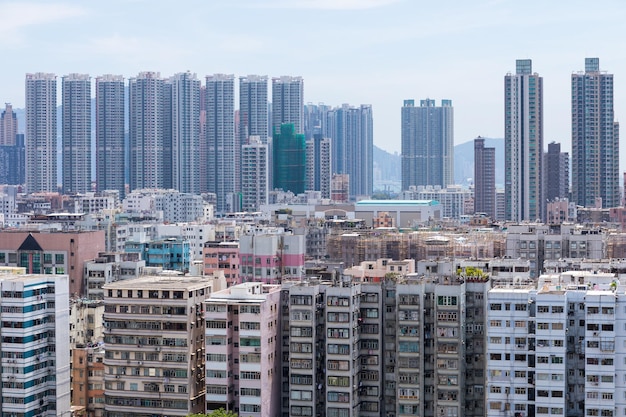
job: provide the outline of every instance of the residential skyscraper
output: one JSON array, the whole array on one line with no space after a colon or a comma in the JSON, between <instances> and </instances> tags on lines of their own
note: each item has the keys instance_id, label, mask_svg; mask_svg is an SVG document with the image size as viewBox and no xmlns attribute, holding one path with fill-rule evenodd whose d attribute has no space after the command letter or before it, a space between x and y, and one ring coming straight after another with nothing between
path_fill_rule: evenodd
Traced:
<instances>
[{"instance_id":1,"label":"residential skyscraper","mask_svg":"<svg viewBox=\"0 0 626 417\"><path fill-rule=\"evenodd\" d=\"M63 193L68 194L85 193L91 190L91 78L86 74L77 74L73 73L62 77L62 163Z\"/></svg>"},{"instance_id":2,"label":"residential skyscraper","mask_svg":"<svg viewBox=\"0 0 626 417\"><path fill-rule=\"evenodd\" d=\"M320 134L325 137L331 137L328 132L327 127L327 121L328 113L331 109L331 106L320 103L316 105L308 102L304 107L304 131L306 140L309 140L313 138L315 134Z\"/></svg>"},{"instance_id":3,"label":"residential skyscraper","mask_svg":"<svg viewBox=\"0 0 626 417\"><path fill-rule=\"evenodd\" d=\"M331 193L331 179L333 171L331 161L331 139L322 137L321 133L315 133L312 139L306 141L306 189L311 190L320 191L322 198L330 199Z\"/></svg>"},{"instance_id":4,"label":"residential skyscraper","mask_svg":"<svg viewBox=\"0 0 626 417\"><path fill-rule=\"evenodd\" d=\"M350 198L353 199L358 196L370 196L373 191L373 124L372 109L370 105L363 105L356 107L346 104L325 112L326 117L324 129L326 133L332 140L332 165L333 173L348 174L350 179Z\"/></svg>"},{"instance_id":5,"label":"residential skyscraper","mask_svg":"<svg viewBox=\"0 0 626 417\"><path fill-rule=\"evenodd\" d=\"M493 220L495 220L496 211L495 172L495 147L485 147L485 141L483 137L479 137L474 140L474 211L477 213L485 213Z\"/></svg>"},{"instance_id":6,"label":"residential skyscraper","mask_svg":"<svg viewBox=\"0 0 626 417\"><path fill-rule=\"evenodd\" d=\"M96 190L100 192L107 190L119 190L121 200L125 194L125 173L126 169L125 156L125 88L123 75L110 75L97 76L95 85L96 93L96 115L95 119L96 127Z\"/></svg>"},{"instance_id":7,"label":"residential skyscraper","mask_svg":"<svg viewBox=\"0 0 626 417\"><path fill-rule=\"evenodd\" d=\"M401 113L402 133L402 190L408 190L410 186L429 185L445 187L454 183L454 171L453 148L454 144L453 123L453 109L451 100L442 100L440 108L436 106L435 100L426 99L420 101L420 107L415 107L414 100L405 100Z\"/></svg>"},{"instance_id":8,"label":"residential skyscraper","mask_svg":"<svg viewBox=\"0 0 626 417\"><path fill-rule=\"evenodd\" d=\"M267 142L268 123L268 76L249 75L239 78L239 143L242 145L247 143L248 137L253 136L258 136L264 144Z\"/></svg>"},{"instance_id":9,"label":"residential skyscraper","mask_svg":"<svg viewBox=\"0 0 626 417\"><path fill-rule=\"evenodd\" d=\"M172 135L172 188L184 193L200 194L200 87L201 83L194 74L187 72L174 75L169 81L171 85Z\"/></svg>"},{"instance_id":10,"label":"residential skyscraper","mask_svg":"<svg viewBox=\"0 0 626 417\"><path fill-rule=\"evenodd\" d=\"M282 124L293 124L295 129L294 133L304 133L303 81L302 77L282 76L272 79L272 120L273 134L278 133Z\"/></svg>"},{"instance_id":11,"label":"residential skyscraper","mask_svg":"<svg viewBox=\"0 0 626 417\"><path fill-rule=\"evenodd\" d=\"M594 207L597 198L602 198L602 207L607 208L620 206L619 173L619 126L614 119L613 96L613 75L600 71L598 58L585 58L585 72L574 73L571 77L572 83L572 197L576 204L587 207Z\"/></svg>"},{"instance_id":12,"label":"residential skyscraper","mask_svg":"<svg viewBox=\"0 0 626 417\"><path fill-rule=\"evenodd\" d=\"M207 191L217 194L217 211L222 212L226 210L227 197L236 191L237 177L235 162L238 147L235 139L234 102L234 76L225 74L215 74L206 77L206 130L207 152Z\"/></svg>"},{"instance_id":13,"label":"residential skyscraper","mask_svg":"<svg viewBox=\"0 0 626 417\"><path fill-rule=\"evenodd\" d=\"M260 206L267 203L267 199L269 191L268 160L268 145L258 136L249 136L248 143L242 146L241 162L241 188L242 200L241 205L243 211L258 211Z\"/></svg>"},{"instance_id":14,"label":"residential skyscraper","mask_svg":"<svg viewBox=\"0 0 626 417\"><path fill-rule=\"evenodd\" d=\"M171 188L171 135L168 131L169 124L165 119L170 117L169 106L166 102L167 92L164 81L158 72L142 72L136 77L129 79L129 136L130 154L129 169L130 190L149 188Z\"/></svg>"},{"instance_id":15,"label":"residential skyscraper","mask_svg":"<svg viewBox=\"0 0 626 417\"><path fill-rule=\"evenodd\" d=\"M528 59L516 60L516 74L506 74L505 79L505 89L504 93L505 109L505 183L506 205L506 219L519 222L525 220L535 221L543 218L545 203L543 188L543 79L536 73L532 73L532 61Z\"/></svg>"},{"instance_id":16,"label":"residential skyscraper","mask_svg":"<svg viewBox=\"0 0 626 417\"><path fill-rule=\"evenodd\" d=\"M272 141L273 163L273 188L285 191L290 191L296 194L304 193L306 186L306 147L304 134L296 134L294 124L281 124L280 133L275 133Z\"/></svg>"},{"instance_id":17,"label":"residential skyscraper","mask_svg":"<svg viewBox=\"0 0 626 417\"><path fill-rule=\"evenodd\" d=\"M25 157L24 134L17 134L15 144L11 146L6 146L0 145L0 184L20 185L25 183Z\"/></svg>"},{"instance_id":18,"label":"residential skyscraper","mask_svg":"<svg viewBox=\"0 0 626 417\"><path fill-rule=\"evenodd\" d=\"M26 127L25 131L26 167L26 191L30 193L37 192L56 192L58 180L57 175L57 88L56 75L49 73L27 73L25 82L26 98Z\"/></svg>"},{"instance_id":19,"label":"residential skyscraper","mask_svg":"<svg viewBox=\"0 0 626 417\"><path fill-rule=\"evenodd\" d=\"M16 113L14 112L10 103L5 103L5 109L2 113L0 117L0 146L11 146L15 145L16 135L18 131L18 125Z\"/></svg>"},{"instance_id":20,"label":"residential skyscraper","mask_svg":"<svg viewBox=\"0 0 626 417\"><path fill-rule=\"evenodd\" d=\"M546 200L549 202L559 198L564 198L568 197L569 191L569 156L567 152L561 152L561 147L560 143L552 142L548 144L548 152L544 154L545 186Z\"/></svg>"}]
</instances>

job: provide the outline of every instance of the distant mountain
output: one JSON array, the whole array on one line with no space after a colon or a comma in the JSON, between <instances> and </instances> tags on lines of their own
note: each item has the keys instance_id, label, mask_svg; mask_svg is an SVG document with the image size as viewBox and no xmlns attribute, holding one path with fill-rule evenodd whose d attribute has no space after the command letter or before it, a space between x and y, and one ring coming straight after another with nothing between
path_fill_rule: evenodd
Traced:
<instances>
[{"instance_id":1,"label":"distant mountain","mask_svg":"<svg viewBox=\"0 0 626 417\"><path fill-rule=\"evenodd\" d=\"M375 181L386 182L397 182L401 181L401 158L399 153L390 153L374 145L373 159L374 165L374 171Z\"/></svg>"}]
</instances>

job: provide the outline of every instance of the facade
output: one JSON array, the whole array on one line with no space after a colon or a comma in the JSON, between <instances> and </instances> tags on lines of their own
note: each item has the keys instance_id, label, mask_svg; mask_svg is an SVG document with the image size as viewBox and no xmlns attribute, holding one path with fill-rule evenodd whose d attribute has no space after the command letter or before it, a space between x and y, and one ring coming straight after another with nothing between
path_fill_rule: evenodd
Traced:
<instances>
[{"instance_id":1,"label":"facade","mask_svg":"<svg viewBox=\"0 0 626 417\"><path fill-rule=\"evenodd\" d=\"M228 287L239 284L240 283L239 272L240 257L239 256L239 242L233 241L224 242L212 241L207 241L204 245L203 253L204 275L210 275L219 270L223 270Z\"/></svg>"},{"instance_id":2,"label":"facade","mask_svg":"<svg viewBox=\"0 0 626 417\"><path fill-rule=\"evenodd\" d=\"M578 206L595 207L597 198L601 198L603 209L620 206L619 173L619 124L615 122L613 103L613 75L600 71L598 58L585 58L585 72L574 73L571 78L572 86L572 199Z\"/></svg>"},{"instance_id":3,"label":"facade","mask_svg":"<svg viewBox=\"0 0 626 417\"><path fill-rule=\"evenodd\" d=\"M95 85L96 93L96 114L95 118L96 140L96 190L100 192L107 190L118 190L121 199L125 194L125 175L126 171L125 154L125 85L123 75L110 75L97 76Z\"/></svg>"},{"instance_id":4,"label":"facade","mask_svg":"<svg viewBox=\"0 0 626 417\"><path fill-rule=\"evenodd\" d=\"M307 139L306 144L306 190L320 191L322 198L329 199L331 196L331 190L330 190L332 174L333 173L331 161L331 139L322 137L320 134L315 134L312 139Z\"/></svg>"},{"instance_id":5,"label":"facade","mask_svg":"<svg viewBox=\"0 0 626 417\"><path fill-rule=\"evenodd\" d=\"M206 77L206 90L205 94L206 104L206 135L207 147L206 162L207 170L206 187L201 191L215 193L217 197L216 212L224 212L227 207L227 196L237 191L239 173L236 169L236 160L238 153L238 148L235 136L234 103L234 75L217 74Z\"/></svg>"},{"instance_id":6,"label":"facade","mask_svg":"<svg viewBox=\"0 0 626 417\"><path fill-rule=\"evenodd\" d=\"M204 217L204 204L201 196L187 193L182 193L174 190L152 189L140 189L128 194L122 203L123 210L127 212L153 214L157 212L162 212L162 218L164 222L174 223L183 222L193 222Z\"/></svg>"},{"instance_id":7,"label":"facade","mask_svg":"<svg viewBox=\"0 0 626 417\"><path fill-rule=\"evenodd\" d=\"M243 145L247 143L250 136L258 136L262 143L266 143L268 135L268 76L249 75L244 77L239 77L239 126L238 130L239 138L239 144Z\"/></svg>"},{"instance_id":8,"label":"facade","mask_svg":"<svg viewBox=\"0 0 626 417\"><path fill-rule=\"evenodd\" d=\"M417 186L419 187L410 186L409 190L401 192L399 197L403 200L430 200L438 202L441 208L441 217L460 220L462 216L470 213L466 208L467 202L472 200L472 192L457 185L449 185L448 187L442 188L438 186L434 187L430 186Z\"/></svg>"},{"instance_id":9,"label":"facade","mask_svg":"<svg viewBox=\"0 0 626 417\"><path fill-rule=\"evenodd\" d=\"M101 253L95 258L84 263L84 277L87 289L86 297L90 300L100 300L104 299L104 293L103 286L108 283L135 278L143 275L146 264L146 260L141 260L139 253Z\"/></svg>"},{"instance_id":10,"label":"facade","mask_svg":"<svg viewBox=\"0 0 626 417\"><path fill-rule=\"evenodd\" d=\"M105 372L105 415L130 417L152 415L184 416L204 412L205 382L205 348L203 338L205 330L204 301L212 291L213 280L201 277L165 275L167 276L145 276L130 280L116 282L105 285L105 343L107 348L104 360Z\"/></svg>"},{"instance_id":11,"label":"facade","mask_svg":"<svg viewBox=\"0 0 626 417\"><path fill-rule=\"evenodd\" d=\"M281 380L280 366L281 362L280 350L281 342L280 334L281 324L279 312L280 302L280 286L257 283L244 283L213 293L206 301L206 320L207 326L205 330L206 349L206 410L210 411L222 408L243 416L273 417L279 415Z\"/></svg>"},{"instance_id":12,"label":"facade","mask_svg":"<svg viewBox=\"0 0 626 417\"><path fill-rule=\"evenodd\" d=\"M62 164L63 194L69 194L83 193L91 191L91 78L86 74L70 74L62 77Z\"/></svg>"},{"instance_id":13,"label":"facade","mask_svg":"<svg viewBox=\"0 0 626 417\"><path fill-rule=\"evenodd\" d=\"M272 188L299 194L304 192L306 187L306 146L304 134L298 134L295 125L291 124L282 124L279 132L274 133L272 144L273 163L272 176Z\"/></svg>"},{"instance_id":14,"label":"facade","mask_svg":"<svg viewBox=\"0 0 626 417\"><path fill-rule=\"evenodd\" d=\"M545 182L546 201L551 202L560 199L569 198L569 153L560 151L561 147L559 143L552 142L548 144L548 152L544 154Z\"/></svg>"},{"instance_id":15,"label":"facade","mask_svg":"<svg viewBox=\"0 0 626 417\"><path fill-rule=\"evenodd\" d=\"M1 302L2 312L0 334L2 338L2 400L0 404L1 415L39 416L52 417L70 414L70 375L69 314L68 275L15 275L7 274L0 277Z\"/></svg>"},{"instance_id":16,"label":"facade","mask_svg":"<svg viewBox=\"0 0 626 417\"><path fill-rule=\"evenodd\" d=\"M99 253L104 251L104 231L76 232L44 232L2 231L0 235L0 265L22 267L26 268L26 273L35 274L69 275L69 291L71 296L83 297L86 293L83 277L84 265L87 260L96 258Z\"/></svg>"},{"instance_id":17,"label":"facade","mask_svg":"<svg viewBox=\"0 0 626 417\"><path fill-rule=\"evenodd\" d=\"M257 211L261 205L267 204L269 189L269 174L268 176L269 161L268 145L262 142L259 136L251 136L247 138L247 143L241 146L241 209L244 211Z\"/></svg>"},{"instance_id":18,"label":"facade","mask_svg":"<svg viewBox=\"0 0 626 417\"><path fill-rule=\"evenodd\" d=\"M26 191L30 193L39 192L57 192L57 90L56 75L48 73L28 73L26 77L26 118L25 141L26 163Z\"/></svg>"},{"instance_id":19,"label":"facade","mask_svg":"<svg viewBox=\"0 0 626 417\"><path fill-rule=\"evenodd\" d=\"M443 216L441 206L437 201L427 200L363 200L355 203L355 214L356 218L365 220L366 225L371 226L375 217L381 212L385 212L392 216L397 227L411 227L418 224L423 224L433 220L439 219Z\"/></svg>"},{"instance_id":20,"label":"facade","mask_svg":"<svg viewBox=\"0 0 626 417\"><path fill-rule=\"evenodd\" d=\"M11 146L15 145L15 141L18 131L18 127L17 116L12 107L11 103L5 103L5 109L0 116L0 146Z\"/></svg>"},{"instance_id":21,"label":"facade","mask_svg":"<svg viewBox=\"0 0 626 417\"><path fill-rule=\"evenodd\" d=\"M543 80L537 73L532 73L532 60L516 60L516 74L506 74L505 79L505 182L506 206L506 219L513 221L535 221L543 218L545 207L543 188Z\"/></svg>"},{"instance_id":22,"label":"facade","mask_svg":"<svg viewBox=\"0 0 626 417\"><path fill-rule=\"evenodd\" d=\"M426 99L420 101L420 107L415 107L414 100L405 100L401 111L402 135L402 190L408 190L410 186L428 185L445 187L454 183L454 167L453 148L454 144L453 115L452 100L443 100L438 108L434 100Z\"/></svg>"},{"instance_id":23,"label":"facade","mask_svg":"<svg viewBox=\"0 0 626 417\"><path fill-rule=\"evenodd\" d=\"M304 104L303 100L304 92L304 85L302 77L282 76L272 78L272 136L279 132L282 124L294 124L294 134L300 134L304 133Z\"/></svg>"},{"instance_id":24,"label":"facade","mask_svg":"<svg viewBox=\"0 0 626 417\"><path fill-rule=\"evenodd\" d=\"M0 145L0 184L20 185L25 183L25 174L26 158L24 138L24 134L16 134L15 145Z\"/></svg>"},{"instance_id":25,"label":"facade","mask_svg":"<svg viewBox=\"0 0 626 417\"><path fill-rule=\"evenodd\" d=\"M301 279L304 275L305 241L304 235L296 235L283 233L248 235L241 236L239 242L239 250L240 268L239 275L242 282L259 282L275 284L287 279Z\"/></svg>"},{"instance_id":26,"label":"facade","mask_svg":"<svg viewBox=\"0 0 626 417\"><path fill-rule=\"evenodd\" d=\"M350 196L352 200L357 197L370 196L373 191L373 117L371 105L363 105L356 107L345 104L340 107L327 111L324 129L326 137L331 138L332 148L332 172L339 174L348 174L350 179Z\"/></svg>"},{"instance_id":27,"label":"facade","mask_svg":"<svg viewBox=\"0 0 626 417\"><path fill-rule=\"evenodd\" d=\"M171 103L172 119L171 123L172 135L172 188L184 193L200 194L200 86L201 82L197 79L196 75L187 72L174 75L169 81L171 85Z\"/></svg>"},{"instance_id":28,"label":"facade","mask_svg":"<svg viewBox=\"0 0 626 417\"><path fill-rule=\"evenodd\" d=\"M496 217L496 201L495 178L495 148L491 147L485 147L484 138L479 137L474 140L474 213L486 213L493 221Z\"/></svg>"},{"instance_id":29,"label":"facade","mask_svg":"<svg viewBox=\"0 0 626 417\"><path fill-rule=\"evenodd\" d=\"M185 273L189 272L191 261L189 242L181 238L168 238L164 239L146 242L136 242L129 240L125 242L125 251L129 253L139 253L144 261L147 267L159 267L164 270L173 271L177 271L181 273Z\"/></svg>"},{"instance_id":30,"label":"facade","mask_svg":"<svg viewBox=\"0 0 626 417\"><path fill-rule=\"evenodd\" d=\"M167 94L167 89L164 81L158 72L142 72L136 77L129 79L129 150L130 154L129 171L130 190L146 188L171 188L171 135L168 131L170 118L169 100L166 100Z\"/></svg>"}]
</instances>

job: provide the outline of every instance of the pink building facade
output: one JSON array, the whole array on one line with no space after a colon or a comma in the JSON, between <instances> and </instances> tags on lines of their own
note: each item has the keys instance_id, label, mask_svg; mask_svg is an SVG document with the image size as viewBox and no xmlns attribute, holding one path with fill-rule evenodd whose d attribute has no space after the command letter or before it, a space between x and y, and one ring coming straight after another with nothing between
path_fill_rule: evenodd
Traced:
<instances>
[{"instance_id":1,"label":"pink building facade","mask_svg":"<svg viewBox=\"0 0 626 417\"><path fill-rule=\"evenodd\" d=\"M240 269L239 274L242 282L259 282L276 284L281 283L283 279L302 279L304 275L305 247L305 239L303 235L278 234L266 234L262 235L248 235L240 237Z\"/></svg>"}]
</instances>

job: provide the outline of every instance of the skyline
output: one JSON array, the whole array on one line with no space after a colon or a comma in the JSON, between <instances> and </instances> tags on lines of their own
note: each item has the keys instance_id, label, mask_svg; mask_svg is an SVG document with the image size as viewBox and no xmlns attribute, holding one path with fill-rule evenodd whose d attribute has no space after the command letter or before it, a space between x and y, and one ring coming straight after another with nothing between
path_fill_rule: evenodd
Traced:
<instances>
[{"instance_id":1,"label":"skyline","mask_svg":"<svg viewBox=\"0 0 626 417\"><path fill-rule=\"evenodd\" d=\"M304 101L338 106L344 103L371 104L374 112L374 144L388 151L400 151L400 110L404 99L451 99L455 104L455 144L471 141L476 137L504 137L503 79L507 72L514 73L515 59L532 58L534 70L545 79L545 142L561 142L565 151L571 152L570 77L572 72L583 71L585 57L600 57L601 69L616 75L615 113L619 122L626 101L626 90L620 88L620 80L626 76L626 58L619 54L620 24L626 14L626 6L617 1L604 2L603 7L589 10L582 1L570 2L565 7L537 2L514 4L502 1L484 1L455 4L455 8L400 0L264 1L261 5L249 0L221 3L190 2L187 8L168 8L165 2L124 2L118 1L89 4L75 1L49 3L25 2L0 2L0 33L5 41L0 48L4 62L10 62L0 83L0 99L20 108L24 107L23 77L26 72L54 72L59 77L71 73L88 73L94 78L105 73L121 74L128 79L143 71L158 71L167 76L190 70L202 78L211 73L256 74L277 77L283 75L302 76L305 83ZM141 21L131 18L139 12L144 17ZM167 24L170 30L162 31L163 24Z\"/></svg>"}]
</instances>

